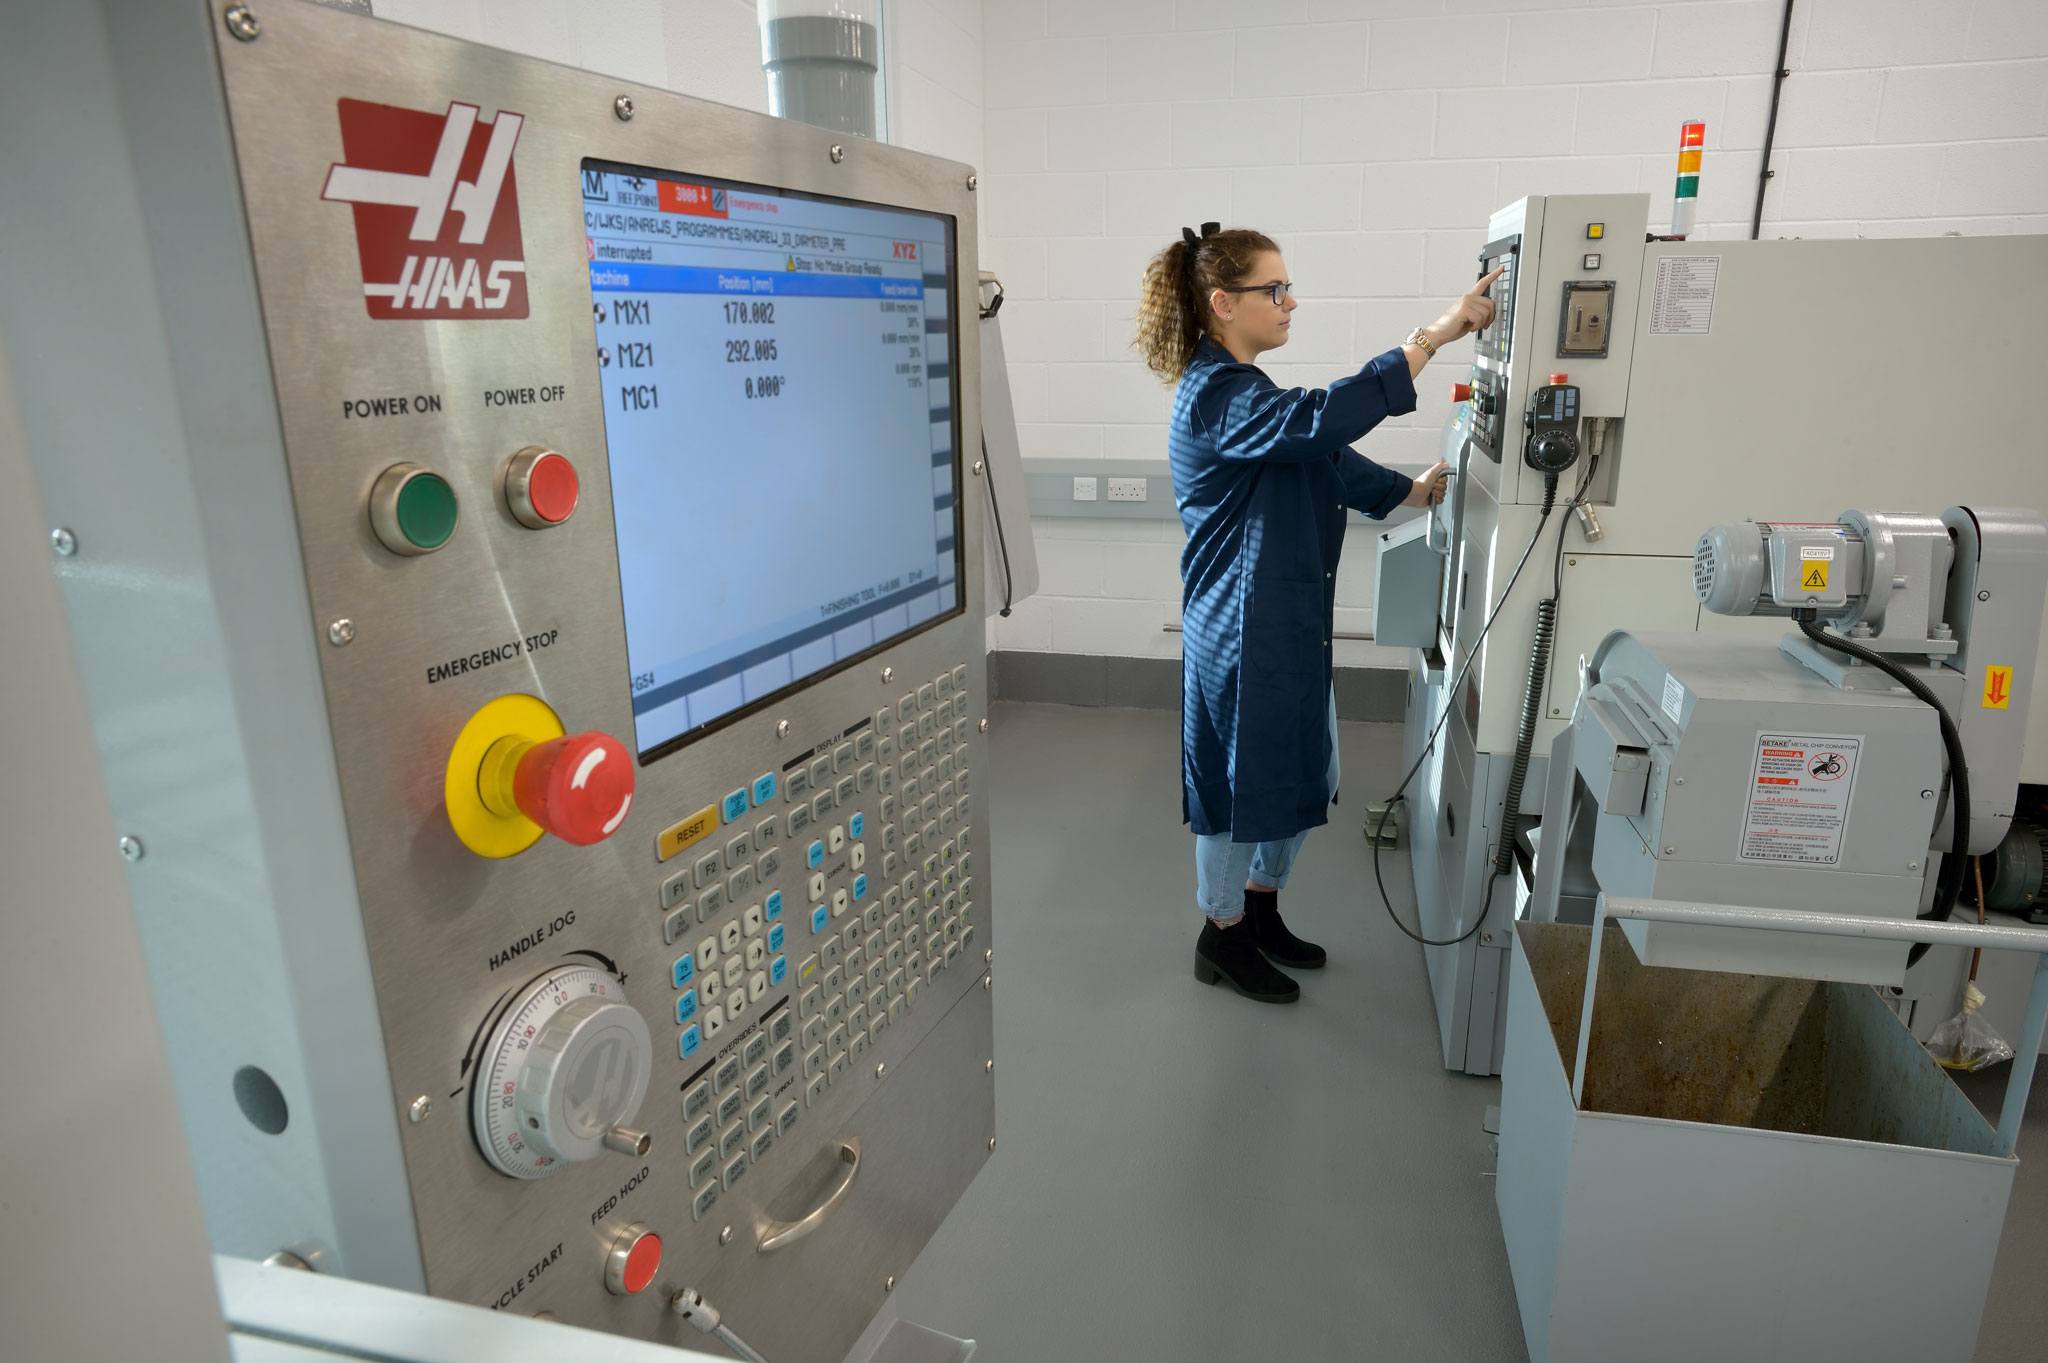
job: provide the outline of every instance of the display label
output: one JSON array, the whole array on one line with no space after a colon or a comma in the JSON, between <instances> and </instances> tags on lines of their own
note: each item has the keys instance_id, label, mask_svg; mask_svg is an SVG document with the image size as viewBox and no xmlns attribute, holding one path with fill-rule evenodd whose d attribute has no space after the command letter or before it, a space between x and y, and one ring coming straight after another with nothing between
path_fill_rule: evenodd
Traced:
<instances>
[{"instance_id":1,"label":"display label","mask_svg":"<svg viewBox=\"0 0 2048 1363\"><path fill-rule=\"evenodd\" d=\"M1994 666L1987 667L1984 685L1982 706L1989 709L2008 710L2012 696L2013 682L2013 668L2009 666Z\"/></svg>"},{"instance_id":2,"label":"display label","mask_svg":"<svg viewBox=\"0 0 2048 1363\"><path fill-rule=\"evenodd\" d=\"M1682 708L1685 695L1684 687L1674 676L1667 674L1662 689L1662 709L1676 725L1682 722Z\"/></svg>"},{"instance_id":3,"label":"display label","mask_svg":"<svg viewBox=\"0 0 2048 1363\"><path fill-rule=\"evenodd\" d=\"M1709 335L1717 287L1720 256L1667 256L1658 259L1652 298L1650 334L1654 336Z\"/></svg>"},{"instance_id":4,"label":"display label","mask_svg":"<svg viewBox=\"0 0 2048 1363\"><path fill-rule=\"evenodd\" d=\"M1738 855L1742 861L1817 866L1837 866L1863 739L1852 735L1797 735L1765 732L1758 735Z\"/></svg>"},{"instance_id":5,"label":"display label","mask_svg":"<svg viewBox=\"0 0 2048 1363\"><path fill-rule=\"evenodd\" d=\"M529 314L513 155L524 116L502 109L487 123L476 106L454 101L440 114L344 98L338 102L344 160L330 166L321 198L352 205L366 308L371 319L524 319Z\"/></svg>"}]
</instances>

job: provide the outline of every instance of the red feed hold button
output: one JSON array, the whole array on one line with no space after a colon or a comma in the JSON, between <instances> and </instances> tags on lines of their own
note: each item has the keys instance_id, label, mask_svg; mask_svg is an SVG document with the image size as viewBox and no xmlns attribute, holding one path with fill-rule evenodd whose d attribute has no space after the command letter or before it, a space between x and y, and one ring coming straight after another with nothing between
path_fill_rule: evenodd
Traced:
<instances>
[{"instance_id":1,"label":"red feed hold button","mask_svg":"<svg viewBox=\"0 0 2048 1363\"><path fill-rule=\"evenodd\" d=\"M565 522L575 511L580 495L580 480L572 462L560 453L540 446L528 446L516 453L507 464L504 480L504 493L508 508L517 521L528 528L543 529Z\"/></svg>"},{"instance_id":2,"label":"red feed hold button","mask_svg":"<svg viewBox=\"0 0 2048 1363\"><path fill-rule=\"evenodd\" d=\"M659 1271L662 1260L662 1243L660 1237L638 1222L623 1229L615 1239L606 1259L605 1286L613 1295L630 1295L640 1293L652 1283Z\"/></svg>"},{"instance_id":3,"label":"red feed hold button","mask_svg":"<svg viewBox=\"0 0 2048 1363\"><path fill-rule=\"evenodd\" d=\"M514 800L520 812L551 834L576 845L593 845L612 835L624 821L633 798L635 783L633 762L622 744L605 733L592 731L538 743L520 756L513 783Z\"/></svg>"}]
</instances>

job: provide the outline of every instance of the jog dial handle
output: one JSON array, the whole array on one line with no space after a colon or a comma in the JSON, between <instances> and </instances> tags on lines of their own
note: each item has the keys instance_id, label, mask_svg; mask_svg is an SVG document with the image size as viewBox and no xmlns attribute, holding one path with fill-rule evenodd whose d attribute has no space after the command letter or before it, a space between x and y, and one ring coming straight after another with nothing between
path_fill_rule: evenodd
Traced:
<instances>
[{"instance_id":1,"label":"jog dial handle","mask_svg":"<svg viewBox=\"0 0 2048 1363\"><path fill-rule=\"evenodd\" d=\"M522 1179L546 1178L564 1164L591 1160L611 1150L638 1157L649 1149L649 1136L630 1127L645 1097L652 1068L651 1037L644 1019L626 1000L618 979L595 965L557 967L529 983L513 999L492 1029L477 1076L473 1113L476 1136L485 1158L503 1173Z\"/></svg>"}]
</instances>

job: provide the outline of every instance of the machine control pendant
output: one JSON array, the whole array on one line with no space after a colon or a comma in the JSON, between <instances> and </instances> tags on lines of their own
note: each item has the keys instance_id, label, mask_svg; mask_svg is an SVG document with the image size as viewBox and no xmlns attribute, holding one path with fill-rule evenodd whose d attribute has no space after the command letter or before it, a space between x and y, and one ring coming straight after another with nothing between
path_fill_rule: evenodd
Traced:
<instances>
[{"instance_id":1,"label":"machine control pendant","mask_svg":"<svg viewBox=\"0 0 2048 1363\"><path fill-rule=\"evenodd\" d=\"M547 1178L564 1164L592 1159L609 1150L645 1150L645 1137L625 1127L638 1112L649 1083L653 1052L646 1022L626 1000L619 979L595 965L571 965L550 970L520 989L493 1028L473 1092L474 1131L484 1157L501 1172L520 1179Z\"/></svg>"}]
</instances>

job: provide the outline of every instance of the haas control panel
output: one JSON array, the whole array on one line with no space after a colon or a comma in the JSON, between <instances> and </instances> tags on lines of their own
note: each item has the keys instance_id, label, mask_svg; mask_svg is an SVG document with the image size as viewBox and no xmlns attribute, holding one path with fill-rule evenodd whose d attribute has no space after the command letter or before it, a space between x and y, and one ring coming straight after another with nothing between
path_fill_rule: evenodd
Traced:
<instances>
[{"instance_id":1,"label":"haas control panel","mask_svg":"<svg viewBox=\"0 0 2048 1363\"><path fill-rule=\"evenodd\" d=\"M168 91L219 116L189 175L220 174L203 208L239 220L187 260L220 311L180 343L259 354L268 371L201 406L244 412L243 437L154 456L201 493L165 502L164 529L233 481L253 506L277 489L272 519L206 545L194 582L223 626L236 728L187 799L250 810L248 845L190 872L210 906L145 937L217 1249L259 1259L283 1249L326 1271L652 1340L694 1339L669 1302L691 1287L772 1358L840 1359L994 1148L991 914L974 197L969 168L293 0L254 7L190 4L147 16ZM65 583L88 672L119 603L82 578ZM136 877L138 917L163 922L174 892L143 872L174 866L170 841ZM304 614L262 624L227 603L259 588ZM248 982L245 1011L205 999L223 960ZM97 701L113 784L126 780L104 719L126 679L104 673ZM277 743L255 737L271 715L290 721Z\"/></svg>"}]
</instances>

